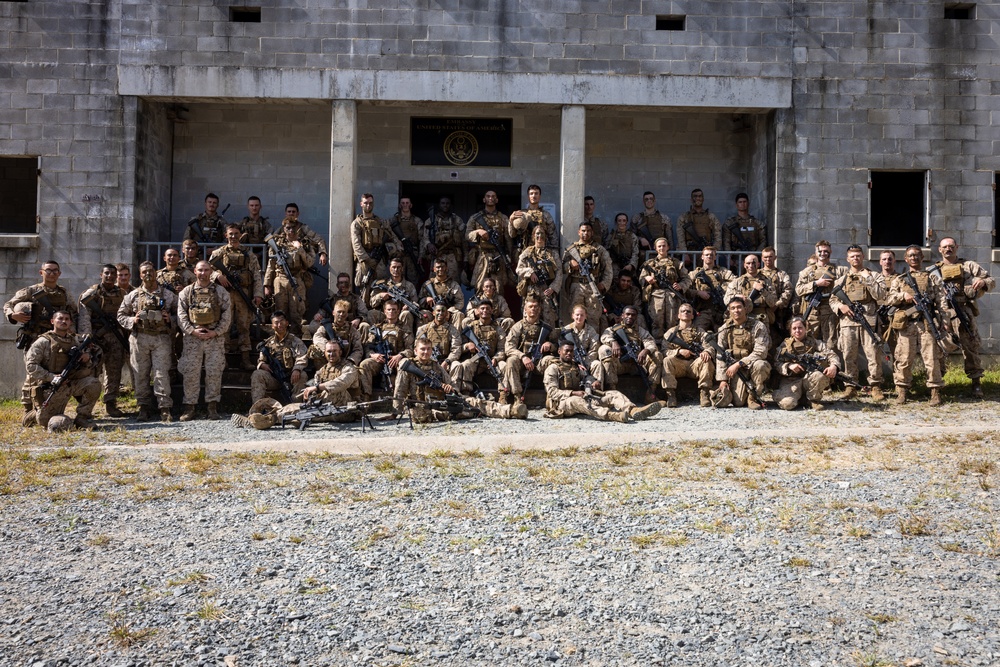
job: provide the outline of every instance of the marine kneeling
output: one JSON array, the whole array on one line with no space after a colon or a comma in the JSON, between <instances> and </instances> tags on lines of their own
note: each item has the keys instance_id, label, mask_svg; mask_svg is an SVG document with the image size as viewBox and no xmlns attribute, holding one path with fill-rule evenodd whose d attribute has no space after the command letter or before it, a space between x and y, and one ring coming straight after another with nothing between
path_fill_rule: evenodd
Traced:
<instances>
[{"instance_id":1,"label":"marine kneeling","mask_svg":"<svg viewBox=\"0 0 1000 667\"><path fill-rule=\"evenodd\" d=\"M419 338L415 344L415 361L405 360L400 364L394 392L394 414L398 416L409 406L413 421L420 423L474 418L480 416L513 419L527 419L528 411L524 404L506 405L489 400L463 396L456 392L451 376L440 364L432 359L433 342L426 338Z\"/></svg>"},{"instance_id":2,"label":"marine kneeling","mask_svg":"<svg viewBox=\"0 0 1000 667\"><path fill-rule=\"evenodd\" d=\"M627 423L633 420L644 420L657 414L660 410L660 402L652 402L643 407L638 407L620 392L612 390L604 392L594 388L596 381L592 376L586 376L582 368L574 359L574 345L572 341L562 341L558 349L558 361L548 366L544 374L544 385L546 393L546 408L545 416L551 418L562 418L580 414L587 415L599 420Z\"/></svg>"},{"instance_id":3,"label":"marine kneeling","mask_svg":"<svg viewBox=\"0 0 1000 667\"><path fill-rule=\"evenodd\" d=\"M785 410L793 410L805 399L814 410L823 410L822 395L836 378L839 372L837 355L822 342L809 335L804 319L800 316L795 316L790 320L789 327L791 334L779 347L776 353L776 365L781 378L778 388L774 390L773 396L779 407Z\"/></svg>"},{"instance_id":4,"label":"marine kneeling","mask_svg":"<svg viewBox=\"0 0 1000 667\"><path fill-rule=\"evenodd\" d=\"M30 385L30 393L34 410L25 415L22 424L28 427L36 423L44 428L51 426L50 430L67 430L71 424L79 428L94 427L93 410L101 391L101 384L94 376L94 363L91 354L100 350L89 342L90 336L80 338L71 332L73 321L68 311L56 310L51 318L52 330L40 336L30 347L25 357L26 372ZM77 400L76 417L72 422L63 414L71 396Z\"/></svg>"}]
</instances>

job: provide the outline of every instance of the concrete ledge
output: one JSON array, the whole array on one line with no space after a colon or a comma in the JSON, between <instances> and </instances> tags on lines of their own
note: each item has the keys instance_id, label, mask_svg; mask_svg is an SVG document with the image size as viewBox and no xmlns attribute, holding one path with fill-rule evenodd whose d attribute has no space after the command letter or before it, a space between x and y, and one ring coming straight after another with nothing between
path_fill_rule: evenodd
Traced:
<instances>
[{"instance_id":1,"label":"concrete ledge","mask_svg":"<svg viewBox=\"0 0 1000 667\"><path fill-rule=\"evenodd\" d=\"M791 78L754 77L573 75L485 72L387 71L344 70L282 70L274 68L187 66L122 66L118 68L118 94L148 97L205 99L347 99L361 101L417 101L463 103L619 106L756 111L791 107Z\"/></svg>"},{"instance_id":2,"label":"concrete ledge","mask_svg":"<svg viewBox=\"0 0 1000 667\"><path fill-rule=\"evenodd\" d=\"M0 234L0 248L24 248L26 249L39 247L39 238L37 234Z\"/></svg>"}]
</instances>

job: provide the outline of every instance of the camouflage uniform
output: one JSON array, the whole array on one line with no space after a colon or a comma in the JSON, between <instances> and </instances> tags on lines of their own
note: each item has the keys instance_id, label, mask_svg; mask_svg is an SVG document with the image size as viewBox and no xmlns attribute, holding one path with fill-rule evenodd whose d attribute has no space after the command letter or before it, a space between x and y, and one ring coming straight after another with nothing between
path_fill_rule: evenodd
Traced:
<instances>
[{"instance_id":1,"label":"camouflage uniform","mask_svg":"<svg viewBox=\"0 0 1000 667\"><path fill-rule=\"evenodd\" d=\"M649 214L644 210L632 216L631 224L638 237L647 238L650 244L652 250L656 239L662 237L669 241L672 248L674 244L673 228L669 216L663 214L656 210Z\"/></svg>"},{"instance_id":2,"label":"camouflage uniform","mask_svg":"<svg viewBox=\"0 0 1000 667\"><path fill-rule=\"evenodd\" d=\"M77 398L76 414L78 422L90 419L101 391L100 384L94 376L93 359L77 367L58 388L48 405L43 409L42 404L48 397L51 390L42 389L42 385L53 381L66 367L71 349L80 343L80 338L75 335L60 336L52 330L41 335L29 348L25 357L26 373L31 389L31 395L37 423L43 428L47 427L49 420L56 415L63 414L70 397Z\"/></svg>"},{"instance_id":3,"label":"camouflage uniform","mask_svg":"<svg viewBox=\"0 0 1000 667\"><path fill-rule=\"evenodd\" d=\"M275 257L269 255L263 285L270 290L274 297L274 309L283 311L286 315L292 331L299 331L306 307L306 297L308 269L314 265L317 253L313 242L301 235L301 227L298 236L300 247L294 248L283 231L272 236L278 248L284 252L288 266L297 283L297 287L293 288L285 272L279 267Z\"/></svg>"},{"instance_id":4,"label":"camouflage uniform","mask_svg":"<svg viewBox=\"0 0 1000 667\"><path fill-rule=\"evenodd\" d=\"M93 331L91 308L83 304L92 301L92 308L108 317L110 327L118 327L117 314L125 295L123 291L116 286L109 289L98 283L90 288L81 295L77 330L80 335L93 334L93 340L103 351L96 367L97 375L104 371L104 402L114 404L117 400L120 392L122 368L126 354L124 347L108 326L100 326L97 331Z\"/></svg>"},{"instance_id":5,"label":"camouflage uniform","mask_svg":"<svg viewBox=\"0 0 1000 667\"><path fill-rule=\"evenodd\" d=\"M755 277L746 272L728 283L725 292L724 300L727 305L735 295L744 296L750 303L747 312L748 317L760 320L770 327L775 321L775 306L777 302L777 296L772 283L761 271ZM751 300L751 295L754 291L754 283L760 281L764 287Z\"/></svg>"},{"instance_id":6,"label":"camouflage uniform","mask_svg":"<svg viewBox=\"0 0 1000 667\"><path fill-rule=\"evenodd\" d=\"M205 370L205 401L210 404L221 400L222 373L225 366L225 339L231 322L232 308L228 292L220 286L212 283L207 287L198 287L196 283L182 289L178 299L178 325L184 336L183 353L177 364L178 371L183 377L185 405L192 406L197 404L201 385L200 376L203 365ZM198 339L192 334L197 327L218 332L217 336L207 340Z\"/></svg>"},{"instance_id":7,"label":"camouflage uniform","mask_svg":"<svg viewBox=\"0 0 1000 667\"><path fill-rule=\"evenodd\" d=\"M611 259L605 247L591 243L585 244L581 241L576 241L563 253L563 270L566 277L565 285L570 309L582 304L587 310L588 323L596 329L599 325L603 307L600 296L594 294L594 288L589 280L581 275L580 267L571 268L571 250L575 249L582 260L590 263L590 270L595 285L602 284L606 287L611 285L613 276Z\"/></svg>"},{"instance_id":8,"label":"camouflage uniform","mask_svg":"<svg viewBox=\"0 0 1000 667\"><path fill-rule=\"evenodd\" d=\"M259 216L255 221L248 216L245 216L240 224L240 229L241 233L240 242L243 244L259 245L264 243L267 236L272 233L272 226L267 217Z\"/></svg>"},{"instance_id":9,"label":"camouflage uniform","mask_svg":"<svg viewBox=\"0 0 1000 667\"><path fill-rule=\"evenodd\" d=\"M969 331L959 325L957 314L953 323L958 335L964 358L964 369L967 376L973 380L980 379L985 372L981 358L981 341L976 320L979 315L979 308L977 301L985 292L995 288L995 280L976 262L959 258L957 264L949 265L940 260L935 264L936 272L945 284L955 288L954 302L956 307L962 309L969 324ZM978 294L971 285L977 278L986 281L986 289Z\"/></svg>"},{"instance_id":10,"label":"camouflage uniform","mask_svg":"<svg viewBox=\"0 0 1000 667\"><path fill-rule=\"evenodd\" d=\"M858 356L859 348L863 349L868 365L868 383L873 386L881 385L883 378L881 340L877 343L864 331L860 323L853 319L852 315L839 314L839 328L837 352L842 356L844 373L857 382L859 378ZM864 308L865 316L868 322L875 329L878 307L885 301L887 294L885 282L881 273L863 269L857 272L850 268L835 282L834 289L842 288L847 297ZM830 300L831 309L843 304L835 296L831 295Z\"/></svg>"},{"instance_id":11,"label":"camouflage uniform","mask_svg":"<svg viewBox=\"0 0 1000 667\"><path fill-rule=\"evenodd\" d=\"M211 255L209 262L221 261L231 275L237 278L244 293L252 300L264 297L259 263L255 254L248 248L234 249L227 245L215 250ZM256 311L241 298L233 286L228 289L233 307L233 320L238 338L227 335L225 344L227 351L236 351L248 353L252 350L250 332L251 323ZM212 278L217 279L221 272L217 271Z\"/></svg>"},{"instance_id":12,"label":"camouflage uniform","mask_svg":"<svg viewBox=\"0 0 1000 667\"><path fill-rule=\"evenodd\" d=\"M435 360L450 370L453 364L457 363L460 358L462 350L462 338L458 329L452 324L439 325L433 322L418 327L414 340L426 337L433 344Z\"/></svg>"},{"instance_id":13,"label":"camouflage uniform","mask_svg":"<svg viewBox=\"0 0 1000 667\"><path fill-rule=\"evenodd\" d=\"M327 322L313 333L312 347L322 352L327 341L331 339L331 332L342 342L342 358L358 367L362 360L364 350L360 331L348 319L343 326L338 326L332 321ZM320 354L324 362L326 357Z\"/></svg>"},{"instance_id":14,"label":"camouflage uniform","mask_svg":"<svg viewBox=\"0 0 1000 667\"><path fill-rule=\"evenodd\" d=\"M505 335L504 330L495 320L488 325L476 320L467 325L486 348L494 364L502 375L505 364ZM463 350L463 359L453 367L456 380L460 380L462 384L461 393L472 393L474 386L474 378L479 374L488 372L486 363L477 352L470 352ZM463 347L466 342L464 335L462 339Z\"/></svg>"},{"instance_id":15,"label":"camouflage uniform","mask_svg":"<svg viewBox=\"0 0 1000 667\"><path fill-rule=\"evenodd\" d=\"M707 209L703 209L699 212L690 209L679 217L677 222L678 238L678 250L685 251L692 250L701 252L708 244L718 249L722 247L722 231L721 224L717 217Z\"/></svg>"},{"instance_id":16,"label":"camouflage uniform","mask_svg":"<svg viewBox=\"0 0 1000 667\"><path fill-rule=\"evenodd\" d=\"M451 322L456 328L460 327L463 319L462 309L464 305L464 295L458 282L452 279L444 283L433 276L430 280L426 281L419 291L418 298L419 302L422 306L427 298L434 298L428 285L432 286L434 291L437 296L436 303L442 303L447 307L451 317ZM429 318L433 311L427 308L424 312L424 319Z\"/></svg>"},{"instance_id":17,"label":"camouflage uniform","mask_svg":"<svg viewBox=\"0 0 1000 667\"><path fill-rule=\"evenodd\" d=\"M735 215L728 218L722 226L722 251L758 251L767 246L767 228L765 224L751 215L745 218Z\"/></svg>"},{"instance_id":18,"label":"camouflage uniform","mask_svg":"<svg viewBox=\"0 0 1000 667\"><path fill-rule=\"evenodd\" d=\"M460 278L465 258L465 224L461 217L453 213L446 215L436 212L434 220L425 223L420 246L420 253L422 257L426 257L431 261L438 258L443 259L447 264L450 276L455 279ZM437 249L437 257L432 257L429 248L433 244Z\"/></svg>"},{"instance_id":19,"label":"camouflage uniform","mask_svg":"<svg viewBox=\"0 0 1000 667\"><path fill-rule=\"evenodd\" d=\"M630 358L625 360L625 350L616 333L619 329L623 330L629 339L638 346L639 350L645 349L648 353L642 366L648 376L650 385L649 391L653 391L661 382L662 366L659 349L655 341L648 331L642 328L637 323L633 328L626 327L622 322L606 329L601 336L601 346L599 350L599 358L604 370L604 388L609 389L616 389L619 382L619 376L623 374L638 375L639 371L634 360ZM613 355L612 342L618 342L622 349L621 356L617 357Z\"/></svg>"},{"instance_id":20,"label":"camouflage uniform","mask_svg":"<svg viewBox=\"0 0 1000 667\"><path fill-rule=\"evenodd\" d=\"M831 264L823 266L816 264L809 264L799 275L795 288L796 295L801 298L799 313L804 315L810 298L816 289L813 283L824 278L829 278L835 281L846 272L847 268ZM830 348L836 348L838 332L838 319L831 309L828 296L824 296L818 308L813 309L806 324L810 335L820 339ZM825 295L831 294L833 289L833 282L829 287L821 288Z\"/></svg>"},{"instance_id":21,"label":"camouflage uniform","mask_svg":"<svg viewBox=\"0 0 1000 667\"><path fill-rule=\"evenodd\" d=\"M533 246L533 234L535 227L541 226L545 232L546 238L546 247L554 249L559 247L559 239L553 218L546 210L540 208L536 209L523 209L523 219L509 219L508 234L518 250L522 251Z\"/></svg>"},{"instance_id":22,"label":"camouflage uniform","mask_svg":"<svg viewBox=\"0 0 1000 667\"><path fill-rule=\"evenodd\" d=\"M130 339L130 362L135 374L135 395L139 406L151 407L155 395L160 411L171 408L172 402L169 372L173 362L172 335L176 327L177 299L174 293L161 286L151 292L141 286L125 296L118 312L118 320L122 327L131 332ZM169 313L169 324L163 320L162 312ZM137 325L134 318L141 315L141 322ZM152 378L152 391L149 385Z\"/></svg>"},{"instance_id":23,"label":"camouflage uniform","mask_svg":"<svg viewBox=\"0 0 1000 667\"><path fill-rule=\"evenodd\" d=\"M626 306L631 306L636 308L637 312L642 312L643 304L642 290L637 286L633 284L628 291L621 291L616 280L613 285L605 294L604 302L608 312L606 325L616 324L619 320L622 312Z\"/></svg>"},{"instance_id":24,"label":"camouflage uniform","mask_svg":"<svg viewBox=\"0 0 1000 667\"><path fill-rule=\"evenodd\" d=\"M709 331L714 331L727 317L725 302L725 296L729 283L735 279L735 275L727 269L716 266L708 270L701 268L691 272L692 285L690 289L690 294L697 314L694 321L694 325ZM711 299L702 299L695 291L702 290L712 293L712 288L716 288L722 295L723 305L717 304ZM707 275L708 281L704 280Z\"/></svg>"},{"instance_id":25,"label":"camouflage uniform","mask_svg":"<svg viewBox=\"0 0 1000 667\"><path fill-rule=\"evenodd\" d=\"M778 386L773 393L773 399L782 410L794 410L804 398L812 404L820 403L825 390L832 384L833 380L822 372L806 370L801 374L794 374L791 370L792 363L788 362L777 363L777 371L782 377ZM802 342L789 337L781 345L779 349L797 355L808 354L812 355L817 354L825 357L828 364L832 366L839 366L836 353L820 341L808 335Z\"/></svg>"},{"instance_id":26,"label":"camouflage uniform","mask_svg":"<svg viewBox=\"0 0 1000 667\"><path fill-rule=\"evenodd\" d=\"M620 231L616 229L609 236L605 245L612 263L614 276L618 275L625 266L631 266L633 270L640 267L639 254L639 242L637 237L631 230Z\"/></svg>"},{"instance_id":27,"label":"camouflage uniform","mask_svg":"<svg viewBox=\"0 0 1000 667\"><path fill-rule=\"evenodd\" d=\"M67 310L75 321L78 317L76 302L65 288L59 285L47 289L42 282L18 291L13 297L4 304L4 314L8 322L19 326L17 337L17 347L25 353L40 335L52 330L51 320L55 310ZM32 409L31 387L27 377L22 385L22 393L21 402L26 412ZM30 312L31 320L21 325L11 318L15 312Z\"/></svg>"},{"instance_id":28,"label":"camouflage uniform","mask_svg":"<svg viewBox=\"0 0 1000 667\"><path fill-rule=\"evenodd\" d=\"M729 318L720 328L717 335L717 342L720 347L729 351L736 360L749 370L750 380L754 383L757 393L762 396L771 371L771 366L767 360L770 344L770 338L767 325L758 320L747 318L743 324L738 324ZM729 379L725 373L728 367L721 357L717 355L716 362L716 381L729 383L729 390L723 394L722 400L716 406L725 407L731 404L739 407L749 404L749 390L738 376Z\"/></svg>"},{"instance_id":29,"label":"camouflage uniform","mask_svg":"<svg viewBox=\"0 0 1000 667\"><path fill-rule=\"evenodd\" d=\"M762 266L759 272L770 280L776 295L774 310L775 321L771 328L772 335L779 330L784 331L787 325L787 321L791 316L790 309L795 293L791 280L787 272L779 269L768 269Z\"/></svg>"},{"instance_id":30,"label":"camouflage uniform","mask_svg":"<svg viewBox=\"0 0 1000 667\"><path fill-rule=\"evenodd\" d=\"M475 418L478 410L483 416L495 418L526 418L526 413L516 416L514 406L504 405L488 400L472 398L463 398L468 407L456 413L417 404L410 409L413 421L423 423ZM394 409L397 414L404 412L406 400L427 401L442 400L446 397L443 392L418 384L419 378L414 374L401 370L398 374L394 391ZM433 361L425 362L413 362L426 373L439 377L444 384L455 385L450 375L439 363Z\"/></svg>"},{"instance_id":31,"label":"camouflage uniform","mask_svg":"<svg viewBox=\"0 0 1000 667\"><path fill-rule=\"evenodd\" d=\"M662 387L668 391L676 391L678 384L676 379L685 377L696 379L698 388L702 392L706 392L712 389L714 377L716 372L714 359L706 363L699 355L687 358L680 355L681 346L672 343L667 340L674 334L688 344L696 343L711 353L711 349L706 342L706 331L692 325L682 329L678 326L673 327L664 334L663 348L664 352Z\"/></svg>"},{"instance_id":32,"label":"camouflage uniform","mask_svg":"<svg viewBox=\"0 0 1000 667\"><path fill-rule=\"evenodd\" d=\"M405 279L399 283L392 282L391 277L376 282L371 292L370 303L371 309L366 312L368 322L373 325L379 324L385 320L382 308L385 302L394 299L388 292L389 287L394 287L403 292L407 299L419 305L417 290L412 282ZM423 313L415 315L404 305L400 302L399 322L408 332L412 333L418 321L424 317Z\"/></svg>"},{"instance_id":33,"label":"camouflage uniform","mask_svg":"<svg viewBox=\"0 0 1000 667\"><path fill-rule=\"evenodd\" d=\"M306 384L307 378L305 371L307 360L307 349L304 343L295 335L288 333L280 342L276 336L272 336L262 343L282 366L291 384L291 375L294 370L300 370L299 381L292 385L290 393L294 397L300 395ZM254 403L261 399L269 396L274 399L282 387L271 371L260 368L261 365L267 363L265 355L261 352L258 358L258 368L251 374L251 398Z\"/></svg>"},{"instance_id":34,"label":"camouflage uniform","mask_svg":"<svg viewBox=\"0 0 1000 667\"><path fill-rule=\"evenodd\" d=\"M466 307L466 315L462 321L462 328L469 326L473 322L479 319L477 309L483 303L489 301L493 306L493 320L497 324L506 332L514 325L514 321L510 307L507 301L501 294L497 293L490 299L480 293L470 300Z\"/></svg>"},{"instance_id":35,"label":"camouflage uniform","mask_svg":"<svg viewBox=\"0 0 1000 667\"><path fill-rule=\"evenodd\" d=\"M608 228L602 220L596 216L585 218L584 221L590 223L594 233L594 242L599 245L606 245L606 241L609 234Z\"/></svg>"},{"instance_id":36,"label":"camouflage uniform","mask_svg":"<svg viewBox=\"0 0 1000 667\"><path fill-rule=\"evenodd\" d=\"M931 389L944 387L940 361L944 353L916 308L906 301L904 295L914 293L903 277L905 273L894 276L888 288L886 304L897 309L889 326L898 333L894 356L894 384L904 391L912 385L912 365L919 351L927 373L926 386ZM936 273L909 271L919 289L941 313L948 312L943 283Z\"/></svg>"},{"instance_id":37,"label":"camouflage uniform","mask_svg":"<svg viewBox=\"0 0 1000 667\"><path fill-rule=\"evenodd\" d=\"M314 378L315 385L317 386L318 394L323 402L342 407L352 400L351 390L356 392L359 381L359 372L356 366L347 360L342 359L335 365L328 363L319 370Z\"/></svg>"},{"instance_id":38,"label":"camouflage uniform","mask_svg":"<svg viewBox=\"0 0 1000 667\"><path fill-rule=\"evenodd\" d=\"M376 279L388 278L388 262L393 252L397 252L401 246L386 221L377 216L366 217L362 214L357 216L350 225L350 238L356 266L354 284L362 290L362 297L368 300L369 292ZM381 252L381 245L386 245L386 254L377 260L371 253Z\"/></svg>"},{"instance_id":39,"label":"camouflage uniform","mask_svg":"<svg viewBox=\"0 0 1000 667\"><path fill-rule=\"evenodd\" d=\"M677 313L681 303L680 297L659 284L647 284L647 278L654 277L659 273L665 273L668 284L672 287L675 282L680 285L680 295L693 284L686 268L679 260L669 257L664 258L654 257L643 263L639 275L639 283L642 287L641 293L646 304L648 314L652 322L652 336L656 339L661 338L666 330L676 325L678 320Z\"/></svg>"},{"instance_id":40,"label":"camouflage uniform","mask_svg":"<svg viewBox=\"0 0 1000 667\"><path fill-rule=\"evenodd\" d=\"M508 233L509 219L500 211L489 212L484 210L473 215L466 224L466 238L477 247L478 253L471 281L473 288L478 291L482 289L483 282L489 277L495 280L499 292L510 281L510 275L499 252L510 260L512 243ZM476 231L495 229L501 244L499 249L490 242L488 238L480 239ZM511 269L516 269L512 264Z\"/></svg>"},{"instance_id":41,"label":"camouflage uniform","mask_svg":"<svg viewBox=\"0 0 1000 667\"><path fill-rule=\"evenodd\" d=\"M377 353L375 346L375 335L377 331L389 344L390 357L401 353L405 358L413 358L414 335L400 322L393 324L385 322L369 329L366 344L366 356L361 362L359 368L359 379L362 396L370 396L373 392L375 377L383 372L383 367L387 364L373 359L370 355ZM385 388L390 391L393 386L391 378L393 370L387 379L389 383Z\"/></svg>"},{"instance_id":42,"label":"camouflage uniform","mask_svg":"<svg viewBox=\"0 0 1000 667\"><path fill-rule=\"evenodd\" d=\"M516 270L519 280L517 287L517 291L520 296L525 297L531 294L536 296L542 304L542 312L541 319L554 329L557 325L558 317L558 305L556 301L556 296L549 298L544 295L544 291L550 288L557 296L562 289L564 276L562 269L562 263L550 248L537 249L531 246L522 251L518 259ZM546 279L532 284L530 276L535 272L534 263L546 274Z\"/></svg>"},{"instance_id":43,"label":"camouflage uniform","mask_svg":"<svg viewBox=\"0 0 1000 667\"><path fill-rule=\"evenodd\" d=\"M543 382L546 393L546 407L545 416L549 418L564 418L582 414L603 421L627 422L629 413L636 407L624 394L613 390L605 391L589 400L584 397L573 396L572 392L583 389L583 375L576 363L567 363L560 360L548 365L543 377Z\"/></svg>"},{"instance_id":44,"label":"camouflage uniform","mask_svg":"<svg viewBox=\"0 0 1000 667\"><path fill-rule=\"evenodd\" d=\"M582 330L576 328L575 321L560 328L559 339L572 341L582 349L588 371L603 387L605 374L603 366L599 358L599 353L601 341L596 329L586 323ZM552 357L552 361L556 361L557 357Z\"/></svg>"},{"instance_id":45,"label":"camouflage uniform","mask_svg":"<svg viewBox=\"0 0 1000 667\"><path fill-rule=\"evenodd\" d=\"M220 215L209 216L205 211L190 220L184 231L183 240L187 240L192 239L202 243L212 244L225 242L225 229L227 224L224 218ZM194 225L197 221L201 228L201 237L195 232Z\"/></svg>"},{"instance_id":46,"label":"camouflage uniform","mask_svg":"<svg viewBox=\"0 0 1000 667\"><path fill-rule=\"evenodd\" d=\"M522 396L524 392L522 377L526 372L522 357L527 356L531 347L537 342L541 329L542 321L531 323L523 319L513 325L504 342L504 351L507 361L503 372L505 383L510 393L516 396ZM551 355L545 355L539 359L536 368L540 373L542 367L548 365L555 357ZM553 329L542 342L557 343L558 329Z\"/></svg>"}]
</instances>

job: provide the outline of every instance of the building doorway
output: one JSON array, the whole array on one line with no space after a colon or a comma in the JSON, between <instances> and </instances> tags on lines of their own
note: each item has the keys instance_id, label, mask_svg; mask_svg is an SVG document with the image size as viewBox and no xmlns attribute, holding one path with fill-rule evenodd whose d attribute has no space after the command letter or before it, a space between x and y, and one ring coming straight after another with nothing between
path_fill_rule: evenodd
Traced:
<instances>
[{"instance_id":1,"label":"building doorway","mask_svg":"<svg viewBox=\"0 0 1000 667\"><path fill-rule=\"evenodd\" d=\"M499 200L498 209L506 215L521 208L522 202L521 184L469 183L443 182L423 182L401 181L399 185L399 198L408 197L412 201L414 214L423 219L428 218L428 212L432 206L436 206L441 197L449 197L452 202L452 211L467 221L475 213L483 209L483 197L486 191L491 190L496 192Z\"/></svg>"}]
</instances>

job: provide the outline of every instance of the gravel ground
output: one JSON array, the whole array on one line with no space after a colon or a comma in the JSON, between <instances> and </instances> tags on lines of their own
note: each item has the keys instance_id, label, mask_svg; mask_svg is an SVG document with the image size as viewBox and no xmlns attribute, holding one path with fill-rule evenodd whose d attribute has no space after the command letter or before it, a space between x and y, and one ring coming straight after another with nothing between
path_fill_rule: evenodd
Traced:
<instances>
[{"instance_id":1,"label":"gravel ground","mask_svg":"<svg viewBox=\"0 0 1000 667\"><path fill-rule=\"evenodd\" d=\"M997 493L1000 426L995 403L952 403L933 411L920 404L885 409L859 402L822 412L676 409L639 424L613 425L584 420L547 420L535 409L527 422L488 420L422 427L377 422L374 434L355 426L315 425L304 432L238 430L222 422L152 425L0 449L0 664L54 667L61 665L792 665L1000 665L999 531Z\"/></svg>"}]
</instances>

